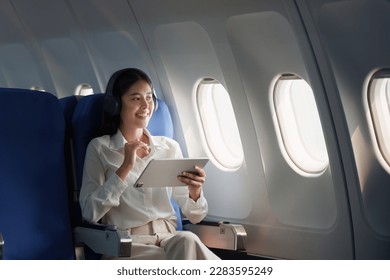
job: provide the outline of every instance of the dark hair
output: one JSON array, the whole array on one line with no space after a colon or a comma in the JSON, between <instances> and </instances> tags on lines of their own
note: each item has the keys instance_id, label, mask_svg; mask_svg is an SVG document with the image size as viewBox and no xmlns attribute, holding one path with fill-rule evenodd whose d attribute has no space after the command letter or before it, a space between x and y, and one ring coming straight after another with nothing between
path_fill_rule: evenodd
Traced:
<instances>
[{"instance_id":1,"label":"dark hair","mask_svg":"<svg viewBox=\"0 0 390 280\"><path fill-rule=\"evenodd\" d=\"M115 101L112 102L116 102L117 110L116 108L117 113L109 112L105 109L103 113L103 118L102 125L98 132L97 136L108 135L114 135L117 131L119 127L120 123L120 113L122 105L121 97L128 89L138 81L142 80L148 83L153 91L153 88L151 80L147 74L141 70L136 68L128 68L119 70L112 74L107 85L103 107L105 107L110 101L105 97L109 97Z\"/></svg>"}]
</instances>

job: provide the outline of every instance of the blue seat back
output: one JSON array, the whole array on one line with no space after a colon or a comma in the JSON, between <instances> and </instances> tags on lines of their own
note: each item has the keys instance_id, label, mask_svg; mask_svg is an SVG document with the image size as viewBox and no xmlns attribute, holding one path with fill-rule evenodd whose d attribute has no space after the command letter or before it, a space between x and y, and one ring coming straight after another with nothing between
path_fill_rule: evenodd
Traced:
<instances>
[{"instance_id":1,"label":"blue seat back","mask_svg":"<svg viewBox=\"0 0 390 280\"><path fill-rule=\"evenodd\" d=\"M76 176L78 191L81 187L85 154L88 144L95 136L97 131L101 125L102 121L103 104L104 94L93 94L95 95L86 96L80 99L74 111L72 122L72 133ZM148 129L152 135L165 136L173 138L173 126L172 119L167 106L162 100L158 100L158 106L149 123ZM179 207L176 202L172 198L172 203L178 218L178 224L177 229L182 230L181 216Z\"/></svg>"},{"instance_id":2,"label":"blue seat back","mask_svg":"<svg viewBox=\"0 0 390 280\"><path fill-rule=\"evenodd\" d=\"M48 93L18 89L9 89L1 88L0 93L0 129L1 133L0 142L0 230L4 239L4 259L74 259L74 251L69 214L64 152L64 140L65 126L64 117L59 103L56 97Z\"/></svg>"},{"instance_id":3,"label":"blue seat back","mask_svg":"<svg viewBox=\"0 0 390 280\"><path fill-rule=\"evenodd\" d=\"M80 207L77 199L78 195L76 184L73 153L72 140L72 119L75 108L78 102L78 98L75 96L68 96L59 99L59 101L63 111L65 119L65 155L67 174L69 201L71 219L71 223L73 227L79 225L81 221Z\"/></svg>"},{"instance_id":4,"label":"blue seat back","mask_svg":"<svg viewBox=\"0 0 390 280\"><path fill-rule=\"evenodd\" d=\"M75 108L78 102L78 100L76 96L68 96L60 99L59 99L65 118L65 120L66 132L70 133L71 127L71 123L74 111Z\"/></svg>"},{"instance_id":5,"label":"blue seat back","mask_svg":"<svg viewBox=\"0 0 390 280\"><path fill-rule=\"evenodd\" d=\"M166 103L159 99L158 100L158 106L156 111L154 112L152 117L148 125L148 129L152 135L161 136L165 136L169 138L173 139L174 134L172 118Z\"/></svg>"},{"instance_id":6,"label":"blue seat back","mask_svg":"<svg viewBox=\"0 0 390 280\"><path fill-rule=\"evenodd\" d=\"M74 164L77 186L76 186L78 191L80 190L82 182L83 170L85 156L87 147L89 143L96 135L98 130L102 123L103 94L95 94L93 95L86 96L80 99L74 111L72 119L72 135L74 159Z\"/></svg>"}]
</instances>

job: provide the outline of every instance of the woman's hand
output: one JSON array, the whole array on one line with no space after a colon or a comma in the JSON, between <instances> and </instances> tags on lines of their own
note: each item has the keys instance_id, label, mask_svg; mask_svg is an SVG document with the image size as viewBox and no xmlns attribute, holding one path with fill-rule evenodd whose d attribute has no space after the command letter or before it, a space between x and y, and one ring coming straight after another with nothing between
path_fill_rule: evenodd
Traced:
<instances>
[{"instance_id":1,"label":"woman's hand","mask_svg":"<svg viewBox=\"0 0 390 280\"><path fill-rule=\"evenodd\" d=\"M118 169L116 172L119 177L120 177L124 182L128 174L132 169L134 166L136 161L137 153L141 154L144 156L148 154L149 154L149 149L148 145L140 140L134 140L136 141L129 142L125 144L124 149L124 159L122 164Z\"/></svg>"},{"instance_id":2,"label":"woman's hand","mask_svg":"<svg viewBox=\"0 0 390 280\"><path fill-rule=\"evenodd\" d=\"M199 199L204 181L205 183L206 174L204 170L197 166L195 166L196 172L198 173L184 172L178 176L179 181L180 181L188 186L189 194L190 198L192 198L195 202Z\"/></svg>"}]
</instances>

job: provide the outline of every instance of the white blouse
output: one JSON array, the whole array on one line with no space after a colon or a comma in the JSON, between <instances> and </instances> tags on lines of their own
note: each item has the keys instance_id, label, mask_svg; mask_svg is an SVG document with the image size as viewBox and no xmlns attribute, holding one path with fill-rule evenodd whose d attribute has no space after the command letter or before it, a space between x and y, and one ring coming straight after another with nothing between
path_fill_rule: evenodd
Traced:
<instances>
[{"instance_id":1,"label":"white blouse","mask_svg":"<svg viewBox=\"0 0 390 280\"><path fill-rule=\"evenodd\" d=\"M123 162L124 156L124 146L127 142L118 128L117 133L111 137L107 135L93 139L88 146L85 159L82 186L80 192L80 202L83 218L90 222L98 222L101 218L103 223L111 224L126 229L140 226L157 219L167 219L176 224L176 216L170 201L171 195L179 205L183 214L193 223L198 223L207 215L208 206L202 190L201 196L196 202L190 198L187 187L144 188L137 188L133 187L136 180L151 159L156 158L183 158L179 144L172 139L162 136L151 136L149 132L145 130L150 140L151 151L146 157L142 158L137 157L135 166L123 182L115 172Z\"/></svg>"}]
</instances>

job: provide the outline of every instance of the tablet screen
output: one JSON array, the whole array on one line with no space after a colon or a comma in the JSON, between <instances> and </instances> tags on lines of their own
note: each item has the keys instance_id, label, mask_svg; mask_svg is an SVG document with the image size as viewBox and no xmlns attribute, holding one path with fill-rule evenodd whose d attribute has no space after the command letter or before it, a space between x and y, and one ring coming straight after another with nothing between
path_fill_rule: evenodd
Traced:
<instances>
[{"instance_id":1,"label":"tablet screen","mask_svg":"<svg viewBox=\"0 0 390 280\"><path fill-rule=\"evenodd\" d=\"M196 172L195 166L202 168L206 165L209 160L208 158L187 158L183 159L152 159L148 164L134 185L134 187L139 188L162 187L166 187L185 186L177 178L183 171L190 172Z\"/></svg>"}]
</instances>

